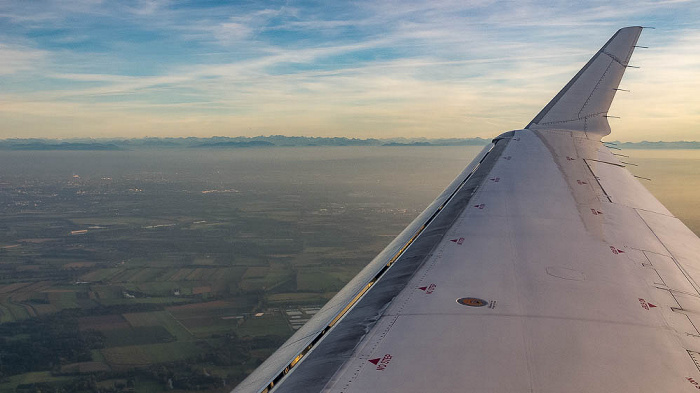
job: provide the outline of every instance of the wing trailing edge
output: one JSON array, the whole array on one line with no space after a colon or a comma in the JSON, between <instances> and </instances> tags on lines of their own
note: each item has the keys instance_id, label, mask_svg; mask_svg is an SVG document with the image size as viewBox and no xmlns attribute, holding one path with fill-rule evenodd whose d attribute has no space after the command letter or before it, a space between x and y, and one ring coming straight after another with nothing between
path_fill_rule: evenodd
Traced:
<instances>
[{"instance_id":1,"label":"wing trailing edge","mask_svg":"<svg viewBox=\"0 0 700 393\"><path fill-rule=\"evenodd\" d=\"M526 129L580 131L585 133L590 139L599 139L606 135L610 134L610 127L607 119L608 111L629 61L643 27L639 26L633 26L620 29L609 40L547 105L540 112L527 126Z\"/></svg>"}]
</instances>

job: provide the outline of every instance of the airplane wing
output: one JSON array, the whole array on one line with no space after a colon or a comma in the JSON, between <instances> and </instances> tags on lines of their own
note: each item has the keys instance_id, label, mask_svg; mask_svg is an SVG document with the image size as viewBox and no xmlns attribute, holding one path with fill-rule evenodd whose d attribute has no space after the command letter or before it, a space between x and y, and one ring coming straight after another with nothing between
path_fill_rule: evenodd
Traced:
<instances>
[{"instance_id":1,"label":"airplane wing","mask_svg":"<svg viewBox=\"0 0 700 393\"><path fill-rule=\"evenodd\" d=\"M664 207L625 169L625 165L599 139L610 132L606 114L642 29L630 26L619 30L583 68L524 129L504 133L493 140L452 184L405 230L311 320L233 391L240 392L690 392L700 390L700 240Z\"/></svg>"}]
</instances>

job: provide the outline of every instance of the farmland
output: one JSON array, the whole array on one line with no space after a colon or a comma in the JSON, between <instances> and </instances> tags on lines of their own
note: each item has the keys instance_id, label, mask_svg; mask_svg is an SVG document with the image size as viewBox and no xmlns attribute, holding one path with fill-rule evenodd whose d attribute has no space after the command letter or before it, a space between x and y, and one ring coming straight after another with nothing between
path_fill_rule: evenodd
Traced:
<instances>
[{"instance_id":1,"label":"farmland","mask_svg":"<svg viewBox=\"0 0 700 393\"><path fill-rule=\"evenodd\" d=\"M165 391L169 383L182 390L192 389L191 384L214 391L228 391L308 319L370 260L438 193L430 189L420 197L396 194L397 190L411 188L390 175L364 174L353 174L328 155L295 157L299 149L279 150L286 157L261 159L256 152L242 151L242 158L218 151L215 157L201 157L195 152L55 152L9 153L0 176L0 204L2 234L0 238L0 327L7 326L6 331L27 331L5 337L7 351L0 365L0 392L13 391L18 385L79 390L76 386L94 381L93 391L128 385L136 391ZM11 354L32 348L38 330L79 344L81 356L56 353L57 362L10 368L5 364ZM375 188L372 192L358 191L368 183Z\"/></svg>"}]
</instances>

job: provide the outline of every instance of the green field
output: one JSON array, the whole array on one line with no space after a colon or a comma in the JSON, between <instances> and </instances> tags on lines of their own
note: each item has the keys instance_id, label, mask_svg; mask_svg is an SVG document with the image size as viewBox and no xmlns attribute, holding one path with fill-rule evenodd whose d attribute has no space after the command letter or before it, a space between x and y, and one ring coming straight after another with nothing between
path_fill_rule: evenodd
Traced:
<instances>
[{"instance_id":1,"label":"green field","mask_svg":"<svg viewBox=\"0 0 700 393\"><path fill-rule=\"evenodd\" d=\"M192 339L193 335L178 321L174 318L170 312L166 311L160 311L156 312L134 313L123 314L124 317L132 327L139 327L162 326L173 336L179 341L186 341Z\"/></svg>"},{"instance_id":2,"label":"green field","mask_svg":"<svg viewBox=\"0 0 700 393\"><path fill-rule=\"evenodd\" d=\"M331 292L340 290L353 276L345 272L341 269L334 269L326 267L319 268L311 268L299 269L297 272L296 282L298 291L311 292Z\"/></svg>"},{"instance_id":3,"label":"green field","mask_svg":"<svg viewBox=\"0 0 700 393\"><path fill-rule=\"evenodd\" d=\"M52 376L50 372L46 371L44 372L35 372L9 377L7 381L0 383L0 393L15 393L16 386L22 384L30 384L44 382L48 382L60 384L68 382L72 379L72 377L64 376Z\"/></svg>"},{"instance_id":4,"label":"green field","mask_svg":"<svg viewBox=\"0 0 700 393\"><path fill-rule=\"evenodd\" d=\"M60 309L73 308L79 308L82 306L78 301L78 296L77 292L47 292L48 299L50 303Z\"/></svg>"},{"instance_id":5,"label":"green field","mask_svg":"<svg viewBox=\"0 0 700 393\"><path fill-rule=\"evenodd\" d=\"M113 367L120 369L131 367L139 367L157 363L168 362L184 359L195 356L201 352L201 346L207 344L201 344L191 342L178 342L158 344L127 346L103 349L101 352L108 364Z\"/></svg>"},{"instance_id":6,"label":"green field","mask_svg":"<svg viewBox=\"0 0 700 393\"><path fill-rule=\"evenodd\" d=\"M83 274L80 278L81 281L94 282L98 282L107 280L111 277L115 276L124 270L120 268L105 268L96 270Z\"/></svg>"},{"instance_id":7,"label":"green field","mask_svg":"<svg viewBox=\"0 0 700 393\"><path fill-rule=\"evenodd\" d=\"M290 292L285 293L280 293L267 295L266 299L268 306L278 306L301 305L312 305L323 304L334 296L336 292L318 293Z\"/></svg>"},{"instance_id":8,"label":"green field","mask_svg":"<svg viewBox=\"0 0 700 393\"><path fill-rule=\"evenodd\" d=\"M150 381L141 381L136 385L135 392L138 393L154 393L166 391L168 390L165 387L161 382L155 381Z\"/></svg>"},{"instance_id":9,"label":"green field","mask_svg":"<svg viewBox=\"0 0 700 393\"><path fill-rule=\"evenodd\" d=\"M145 326L122 328L106 330L102 331L103 336L105 337L104 346L108 348L138 345L154 344L171 342L177 340L174 336L170 334L168 330L162 326Z\"/></svg>"},{"instance_id":10,"label":"green field","mask_svg":"<svg viewBox=\"0 0 700 393\"><path fill-rule=\"evenodd\" d=\"M10 309L9 305L4 304L0 303L0 323L12 322L16 320L11 310Z\"/></svg>"},{"instance_id":11,"label":"green field","mask_svg":"<svg viewBox=\"0 0 700 393\"><path fill-rule=\"evenodd\" d=\"M293 332L286 319L286 318L281 315L277 314L276 315L257 318L250 318L244 321L240 326L236 328L236 333L240 336L263 336L267 335L288 336Z\"/></svg>"}]
</instances>

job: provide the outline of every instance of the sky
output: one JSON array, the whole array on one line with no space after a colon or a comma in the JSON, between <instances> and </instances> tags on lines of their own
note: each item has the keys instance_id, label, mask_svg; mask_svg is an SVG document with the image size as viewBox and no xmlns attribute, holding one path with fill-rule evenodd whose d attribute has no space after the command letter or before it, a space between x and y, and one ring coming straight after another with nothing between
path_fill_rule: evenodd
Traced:
<instances>
[{"instance_id":1,"label":"sky","mask_svg":"<svg viewBox=\"0 0 700 393\"><path fill-rule=\"evenodd\" d=\"M487 0L377 1L110 1L88 0L56 1L4 1L0 2L0 138L69 138L294 135L369 138L415 137L444 138L492 137L505 131L524 127L618 28L632 25L653 26L644 30L639 44L651 47L637 50L630 63L641 68L628 69L620 87L631 91L619 93L610 111L614 139L625 141L658 140L700 140L700 1L607 0L603 1L491 1Z\"/></svg>"}]
</instances>

